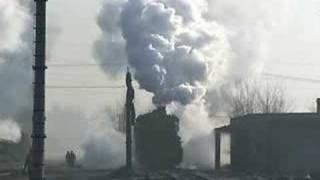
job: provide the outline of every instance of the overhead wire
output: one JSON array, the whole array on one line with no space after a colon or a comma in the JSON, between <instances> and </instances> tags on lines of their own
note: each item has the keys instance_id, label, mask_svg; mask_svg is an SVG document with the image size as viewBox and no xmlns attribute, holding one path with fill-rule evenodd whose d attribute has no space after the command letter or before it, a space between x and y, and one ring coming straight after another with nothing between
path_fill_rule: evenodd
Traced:
<instances>
[{"instance_id":1,"label":"overhead wire","mask_svg":"<svg viewBox=\"0 0 320 180\"><path fill-rule=\"evenodd\" d=\"M58 85L60 86L56 85L49 85L45 87L48 89L124 89L127 87L123 86L64 86Z\"/></svg>"},{"instance_id":2,"label":"overhead wire","mask_svg":"<svg viewBox=\"0 0 320 180\"><path fill-rule=\"evenodd\" d=\"M121 63L84 63L72 64L68 64L60 63L62 64L57 64L51 63L53 64L49 64L46 66L55 68L72 67L91 67L108 66L125 66L125 64Z\"/></svg>"},{"instance_id":3,"label":"overhead wire","mask_svg":"<svg viewBox=\"0 0 320 180\"><path fill-rule=\"evenodd\" d=\"M117 85L113 86L99 85L49 85L45 87L48 89L123 89L127 88L125 86ZM297 81L301 81L306 82L320 84L320 80L316 79L312 79L306 78L289 76L276 74L268 73L263 73L264 76L269 77L285 79Z\"/></svg>"},{"instance_id":4,"label":"overhead wire","mask_svg":"<svg viewBox=\"0 0 320 180\"><path fill-rule=\"evenodd\" d=\"M46 65L50 68L73 68L90 67L94 67L113 66L119 66L125 68L125 64L127 64L127 62L110 62L108 63L49 63ZM75 86L71 86L73 85L67 86L58 85L52 86L54 85L50 85L45 87L48 89L123 89L126 87L124 86L105 86L103 85L99 86L95 85L91 86L81 86L83 85ZM265 72L261 74L265 77L268 77L284 79L295 81L306 82L317 84L320 84L320 79L316 79L300 77L270 73ZM50 73L49 76L53 76L57 77L61 76L65 78L70 80L74 80L80 76L75 76L74 77L72 72L68 71L69 72L59 72L58 74L54 74ZM85 77L89 79L91 78L87 77Z\"/></svg>"},{"instance_id":5,"label":"overhead wire","mask_svg":"<svg viewBox=\"0 0 320 180\"><path fill-rule=\"evenodd\" d=\"M111 63L60 63L62 64L54 63L49 63L46 65L50 68L60 68L79 67L90 67L109 66L123 66L128 63L126 62L115 62ZM45 87L48 89L124 89L127 87L119 85L114 86L98 85L70 85L66 86L60 85L49 85ZM64 72L61 74L62 73L56 74L53 75L55 76L59 75L57 76L63 75L63 76L71 74ZM69 76L68 76L69 78L71 77ZM72 75L71 78L72 80Z\"/></svg>"},{"instance_id":6,"label":"overhead wire","mask_svg":"<svg viewBox=\"0 0 320 180\"><path fill-rule=\"evenodd\" d=\"M285 75L270 73L263 73L263 76L276 78L285 79L296 81L309 82L309 83L320 84L320 80L318 79L306 78L302 77L298 77Z\"/></svg>"}]
</instances>

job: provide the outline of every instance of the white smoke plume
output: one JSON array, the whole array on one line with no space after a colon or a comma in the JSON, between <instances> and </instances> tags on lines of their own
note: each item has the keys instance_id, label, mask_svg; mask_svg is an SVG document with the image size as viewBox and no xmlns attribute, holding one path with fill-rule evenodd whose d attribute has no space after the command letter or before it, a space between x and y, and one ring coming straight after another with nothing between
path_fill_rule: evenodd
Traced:
<instances>
[{"instance_id":1,"label":"white smoke plume","mask_svg":"<svg viewBox=\"0 0 320 180\"><path fill-rule=\"evenodd\" d=\"M225 110L223 90L232 86L234 82L241 81L261 71L263 64L268 58L268 49L270 36L268 32L282 20L280 16L287 2L286 0L279 1L247 0L239 2L231 0L131 0L125 1L107 0L98 17L98 24L104 34L96 45L97 56L100 61L114 63L127 61L130 66L134 69L135 77L141 88L153 94L153 103L157 105L168 105L168 112L177 114L181 119L181 136L185 146L184 162L189 165L193 161L200 167L213 165L212 161L213 147L200 146L198 142L207 143L212 135L212 131L215 126L209 115ZM105 71L112 74L119 72L120 68L113 68L109 66ZM196 161L196 154L204 155ZM200 148L191 148L196 145Z\"/></svg>"},{"instance_id":2,"label":"white smoke plume","mask_svg":"<svg viewBox=\"0 0 320 180\"><path fill-rule=\"evenodd\" d=\"M287 20L290 7L297 2L295 1L281 0L280 1L276 0L265 1L261 0L245 0L240 2L229 0L209 0L209 5L210 11L208 15L208 18L216 21L225 27L232 54L232 58L229 59L226 66L225 72L219 72L215 83L210 86L206 97L210 115L214 116L219 113L228 111L229 106L226 99L227 92L231 91L244 81L261 78L261 73L263 70L264 64L277 52L272 49L272 39L275 32L283 27Z\"/></svg>"},{"instance_id":3,"label":"white smoke plume","mask_svg":"<svg viewBox=\"0 0 320 180\"><path fill-rule=\"evenodd\" d=\"M97 23L102 31L103 34L99 40L95 43L94 54L97 60L101 63L109 63L112 65L103 67L106 73L111 74L117 75L124 70L123 66L125 67L127 63L127 57L125 49L125 41L122 36L122 33L120 25L120 17L125 0L107 0L102 8L97 20ZM119 64L121 65L116 65Z\"/></svg>"},{"instance_id":4,"label":"white smoke plume","mask_svg":"<svg viewBox=\"0 0 320 180\"><path fill-rule=\"evenodd\" d=\"M20 140L21 136L21 133L19 125L15 122L11 120L3 120L5 121L0 121L0 143L3 140L7 141L11 141L16 143Z\"/></svg>"},{"instance_id":5,"label":"white smoke plume","mask_svg":"<svg viewBox=\"0 0 320 180\"><path fill-rule=\"evenodd\" d=\"M153 103L157 105L170 105L167 110L177 115L182 119L181 124L181 130L180 134L186 149L190 145L195 145L191 141L200 136L210 136L214 126L212 122L208 119L208 115L205 109L203 98L206 93L206 87L213 82L214 69L225 69L225 62L229 57L229 47L224 27L214 21L208 20L205 16L208 12L208 6L207 1L167 0L154 1L140 0L136 1L131 0L127 1L107 1L98 18L98 23L103 32L103 37L97 43L96 50L106 54L98 53L100 60L107 62L115 62L127 60L130 65L135 71L135 78L138 82L141 88L153 94ZM205 153L206 165L212 163L211 152ZM119 69L115 68L110 71L108 67L105 70L109 73L113 73ZM191 154L184 155L184 162L188 159ZM116 52L114 48L122 50ZM104 50L111 46L112 48Z\"/></svg>"},{"instance_id":6,"label":"white smoke plume","mask_svg":"<svg viewBox=\"0 0 320 180\"><path fill-rule=\"evenodd\" d=\"M141 87L154 94L153 103L163 105L173 102L178 102L185 105L204 96L206 92L206 86L212 79L214 69L218 62L223 62L228 48L223 27L213 21L208 21L201 15L206 13L206 9L200 7L206 7L205 1L202 3L195 3L191 1L128 1L122 12L121 22L123 34L126 44L129 64L135 69L135 77Z\"/></svg>"},{"instance_id":7,"label":"white smoke plume","mask_svg":"<svg viewBox=\"0 0 320 180\"><path fill-rule=\"evenodd\" d=\"M119 168L125 164L125 136L115 128L118 126L117 119L111 115L113 112L107 111L107 114L103 113L103 116L100 112L98 117L92 118L89 125L88 124L87 136L83 145L83 149L84 153L82 163L88 168L106 168L110 169L115 168Z\"/></svg>"},{"instance_id":8,"label":"white smoke plume","mask_svg":"<svg viewBox=\"0 0 320 180\"><path fill-rule=\"evenodd\" d=\"M30 130L31 120L30 106L32 107L31 101L32 91L32 48L33 39L32 28L32 9L30 0L0 0L0 85L0 119L4 120L9 119L13 120L28 131ZM4 123L1 125L8 125L8 129L12 124L8 123ZM19 131L12 131L15 132Z\"/></svg>"},{"instance_id":9,"label":"white smoke plume","mask_svg":"<svg viewBox=\"0 0 320 180\"><path fill-rule=\"evenodd\" d=\"M199 8L206 6L205 1L202 3L195 3L187 1L107 1L98 18L98 23L102 30L105 36L97 43L97 49L100 60L111 62L122 62L127 59L129 63L135 70L135 77L142 88L154 94L153 101L156 104L167 104L173 101L183 104L187 104L200 97L205 94L205 84L209 83L212 77L214 67L225 60L225 54L228 48L228 44L225 40L223 27L212 21L209 22L200 15L206 13L206 9L198 12ZM118 69L116 68L109 72L110 67L106 69L109 73Z\"/></svg>"},{"instance_id":10,"label":"white smoke plume","mask_svg":"<svg viewBox=\"0 0 320 180\"><path fill-rule=\"evenodd\" d=\"M46 136L47 134L46 143L46 158L49 160L65 160L65 155L67 151L73 150L77 156L79 160L82 154L82 149L81 145L83 144L86 137L86 133L84 132L88 127L89 118L86 114L86 109L77 109L73 107L56 105L47 109L46 128ZM70 131L70 127L72 127L72 131Z\"/></svg>"},{"instance_id":11,"label":"white smoke plume","mask_svg":"<svg viewBox=\"0 0 320 180\"><path fill-rule=\"evenodd\" d=\"M179 135L181 136L183 144L183 162L180 167L189 168L203 168L201 169L213 168L214 164L214 158L213 154L214 150L214 141L213 130L216 124L208 117L208 113L206 110L205 104L202 99L202 101L194 102L191 104L184 106L174 103L167 106L167 112L176 114L181 120L180 123L180 130Z\"/></svg>"},{"instance_id":12,"label":"white smoke plume","mask_svg":"<svg viewBox=\"0 0 320 180\"><path fill-rule=\"evenodd\" d=\"M4 50L13 50L17 48L21 43L21 37L20 39L21 34L25 31L26 24L25 24L28 20L29 18L26 7L21 6L21 4L17 1L9 1L1 0L0 3L0 22L1 26L0 35L1 40L2 40L0 44L0 49Z\"/></svg>"}]
</instances>

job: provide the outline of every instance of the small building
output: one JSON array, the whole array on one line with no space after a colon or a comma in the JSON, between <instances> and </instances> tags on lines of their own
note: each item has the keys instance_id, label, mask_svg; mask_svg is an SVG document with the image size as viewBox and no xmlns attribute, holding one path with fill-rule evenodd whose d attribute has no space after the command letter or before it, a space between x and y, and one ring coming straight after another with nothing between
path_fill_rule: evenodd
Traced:
<instances>
[{"instance_id":1,"label":"small building","mask_svg":"<svg viewBox=\"0 0 320 180\"><path fill-rule=\"evenodd\" d=\"M280 114L251 114L231 119L230 125L215 130L216 148L216 168L220 168L220 153L221 133L230 133L231 137L231 167L234 172L249 172L288 173L301 173L320 172L320 113L282 113Z\"/></svg>"}]
</instances>

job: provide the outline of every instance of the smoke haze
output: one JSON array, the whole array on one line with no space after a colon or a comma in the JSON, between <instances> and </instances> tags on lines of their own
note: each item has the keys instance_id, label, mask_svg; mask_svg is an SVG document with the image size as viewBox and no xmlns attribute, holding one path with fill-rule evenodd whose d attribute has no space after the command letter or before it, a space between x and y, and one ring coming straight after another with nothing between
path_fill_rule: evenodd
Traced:
<instances>
[{"instance_id":1,"label":"smoke haze","mask_svg":"<svg viewBox=\"0 0 320 180\"><path fill-rule=\"evenodd\" d=\"M14 0L0 0L0 64L0 81L1 85L0 90L0 119L4 120L9 119L16 121L27 131L30 132L31 120L31 116L30 109L32 90L32 41L33 37L32 30L32 25L31 6L30 1ZM12 123L4 123L1 125L12 125ZM17 130L12 132L18 132Z\"/></svg>"},{"instance_id":2,"label":"smoke haze","mask_svg":"<svg viewBox=\"0 0 320 180\"><path fill-rule=\"evenodd\" d=\"M213 118L208 118L220 112L226 112L228 106L225 102L225 91L232 89L234 85L261 71L264 63L268 58L270 38L269 32L283 20L280 15L287 12L285 8L288 1L256 1L248 0L237 2L230 0L202 0L198 1L186 0L139 0L117 1L108 0L104 5L98 17L98 24L103 33L101 38L96 44L96 49L99 61L117 63L126 61L134 70L135 77L141 88L153 94L153 103L157 105L168 105L168 112L178 115L181 119L181 135L187 153L184 160L189 163L194 161L205 166L212 165L212 159L213 145L209 149L191 141L196 139L204 144L208 142L215 124ZM103 69L109 74L116 74L122 71L118 68L107 67ZM200 160L194 160L194 154L201 154L207 157ZM195 144L200 148L194 148Z\"/></svg>"},{"instance_id":3,"label":"smoke haze","mask_svg":"<svg viewBox=\"0 0 320 180\"><path fill-rule=\"evenodd\" d=\"M215 119L209 117L226 110L224 91L232 89L234 83L240 82L257 73L261 72L263 65L269 58L270 52L268 48L273 41L269 33L273 28L285 21L283 17L288 11L288 0L273 0L269 1L257 0L244 0L240 2L230 0L106 0L97 18L97 23L102 33L101 37L95 44L94 51L95 58L101 63L112 64L101 68L109 75L121 75L127 65L132 67L136 79L141 89L148 92L147 98L152 98L155 105L168 105L168 112L178 115L182 120L180 126L180 134L183 140L185 152L184 159L186 166L196 164L200 167L212 166L213 145L209 144L212 130L215 126ZM32 86L32 58L33 40L31 0L0 0L0 133L0 139L16 140L20 135L17 124L25 131L30 132L31 128ZM75 110L55 108L48 112L48 132L51 151L60 153L70 148L79 148L75 145L84 142L84 160L89 166L106 167L116 167L124 163L123 155L124 143L124 137L116 131L109 117L90 118ZM69 133L61 119L70 120L70 125L77 124L79 131ZM68 133L69 137L64 142L59 142L60 133ZM139 105L145 102L146 96L142 95L137 97L136 101ZM79 132L92 120L93 121L86 134ZM204 155L197 159L195 153ZM73 140L73 145L67 145ZM77 138L86 137L82 140Z\"/></svg>"},{"instance_id":4,"label":"smoke haze","mask_svg":"<svg viewBox=\"0 0 320 180\"><path fill-rule=\"evenodd\" d=\"M26 133L30 134L32 127L32 104L33 72L32 67L33 63L34 35L33 25L34 23L33 19L34 5L32 0L0 0L0 85L0 124L2 120L6 122L11 121L16 121L9 123L2 123L2 129L6 125L8 125L7 129L12 127L13 123L17 128L19 128ZM59 33L59 28L53 23L48 29L49 47L53 47L53 43L52 39L56 37ZM16 131L11 131L17 133L16 137L20 136L20 132ZM0 140L2 138L0 133Z\"/></svg>"},{"instance_id":5,"label":"smoke haze","mask_svg":"<svg viewBox=\"0 0 320 180\"><path fill-rule=\"evenodd\" d=\"M15 122L10 120L3 120L5 121L0 121L0 143L3 140L15 142L17 142L19 141L21 137L21 133L19 125Z\"/></svg>"},{"instance_id":6,"label":"smoke haze","mask_svg":"<svg viewBox=\"0 0 320 180\"><path fill-rule=\"evenodd\" d=\"M118 131L117 128L118 124L117 113L113 112L109 109L103 113L98 113L99 115L95 117L91 118L89 125L88 125L85 142L84 142L82 147L84 152L83 160L83 164L87 167L92 168L117 168L123 166L125 163L125 135ZM112 114L117 115L112 118Z\"/></svg>"}]
</instances>

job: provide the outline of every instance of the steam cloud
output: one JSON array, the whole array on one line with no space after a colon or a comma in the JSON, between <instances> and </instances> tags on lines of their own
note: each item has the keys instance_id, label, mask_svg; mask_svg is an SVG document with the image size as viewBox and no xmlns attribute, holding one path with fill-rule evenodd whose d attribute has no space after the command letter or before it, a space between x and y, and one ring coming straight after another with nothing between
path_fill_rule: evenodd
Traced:
<instances>
[{"instance_id":1,"label":"steam cloud","mask_svg":"<svg viewBox=\"0 0 320 180\"><path fill-rule=\"evenodd\" d=\"M117 168L123 166L125 163L125 138L124 134L120 133L116 128L118 126L116 117L110 116L115 112L108 110L106 115L99 116L93 119L89 125L87 133L87 137L83 146L84 154L83 159L83 163L86 167L91 168Z\"/></svg>"},{"instance_id":2,"label":"steam cloud","mask_svg":"<svg viewBox=\"0 0 320 180\"><path fill-rule=\"evenodd\" d=\"M32 84L32 40L33 37L32 30L31 1L27 0L0 0L0 85L1 83L0 92L0 119L2 120L11 119L17 121L26 131L30 130L31 121L30 104L31 106ZM3 128L5 126L12 127L12 123L1 123ZM17 133L21 133L17 131L12 131Z\"/></svg>"},{"instance_id":3,"label":"steam cloud","mask_svg":"<svg viewBox=\"0 0 320 180\"><path fill-rule=\"evenodd\" d=\"M17 142L19 141L21 137L21 133L20 128L17 123L13 122L15 121L5 120L0 122L0 141L4 140L8 141Z\"/></svg>"},{"instance_id":4,"label":"steam cloud","mask_svg":"<svg viewBox=\"0 0 320 180\"><path fill-rule=\"evenodd\" d=\"M123 59L126 57L123 52L125 46L128 61L135 71L135 77L142 89L144 89L154 94L153 102L158 105L164 105L173 102L178 102L185 105L204 96L206 90L205 85L211 81L214 68L218 63L225 60L224 55L229 47L225 40L223 27L212 21L208 21L201 15L207 13L206 9L200 10L203 7L207 7L205 1L196 3L189 1L144 1L141 0L137 1L128 1L121 6L121 3L113 1L108 1L99 18L99 25L109 37L105 37L103 49L111 46L122 51L114 51L106 54L112 56L105 56L111 61L116 59L115 55ZM114 19L105 19L105 17L119 17ZM117 9L110 12L106 15L108 9Z\"/></svg>"},{"instance_id":5,"label":"steam cloud","mask_svg":"<svg viewBox=\"0 0 320 180\"><path fill-rule=\"evenodd\" d=\"M103 34L96 44L96 56L99 61L113 63L123 63L127 61L135 70L136 77L141 87L154 94L154 104L167 104L173 101L188 104L193 100L201 97L208 88L214 96L220 96L217 87L242 80L262 70L263 64L268 58L268 45L270 38L270 31L285 19L283 13L287 4L287 0L277 1L247 0L239 2L235 2L231 0L199 0L195 1L187 0L140 0L136 1L114 0L107 0L98 17L98 24ZM103 67L108 74L115 74L125 68L117 66Z\"/></svg>"},{"instance_id":6,"label":"steam cloud","mask_svg":"<svg viewBox=\"0 0 320 180\"><path fill-rule=\"evenodd\" d=\"M214 125L208 117L203 99L206 93L208 85L213 83L214 69L226 69L226 62L231 54L224 27L206 17L208 14L208 1L170 0L151 1L143 0L128 1L107 1L98 18L98 23L103 32L103 37L96 43L96 51L99 59L105 62L114 62L127 60L130 65L135 71L135 78L138 82L141 88L153 94L153 103L157 105L169 105L167 109L169 113L173 113L179 116L182 120L180 126L180 134L184 143L184 166L190 166L193 164L202 164L202 167L213 166L213 161L212 156L213 146L209 141ZM201 159L189 158L198 153L204 154ZM194 150L193 145L207 143L209 146L199 146L200 148ZM110 71L110 68L105 68L106 72L113 73L119 69L115 68ZM112 51L104 50L110 46ZM114 51L114 49L121 49L121 51ZM113 58L118 55L119 59ZM107 17L115 17L112 19ZM196 141L200 143L193 143Z\"/></svg>"},{"instance_id":7,"label":"steam cloud","mask_svg":"<svg viewBox=\"0 0 320 180\"><path fill-rule=\"evenodd\" d=\"M97 60L109 63L128 62L135 72L135 77L141 88L153 94L153 103L157 105L167 105L167 112L176 114L182 119L180 133L185 145L184 149L186 153L184 157L185 165L194 163L201 167L213 165L212 153L214 149L210 137L215 126L209 116L221 111L225 111L224 96L224 90L230 89L235 82L239 82L262 70L263 63L268 57L269 30L280 21L279 15L287 1L261 1L246 0L239 2L228 0L123 0L107 0L98 17L98 24L103 33L95 48ZM109 66L103 69L110 74L117 74L125 68ZM203 154L200 158L198 154ZM196 161L195 157L199 157Z\"/></svg>"}]
</instances>

